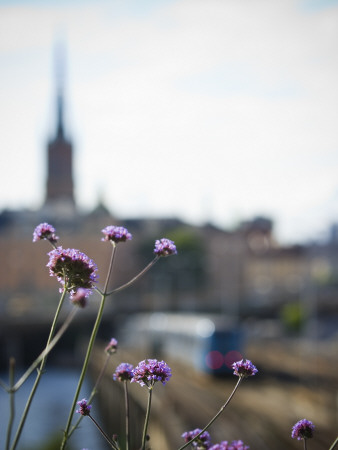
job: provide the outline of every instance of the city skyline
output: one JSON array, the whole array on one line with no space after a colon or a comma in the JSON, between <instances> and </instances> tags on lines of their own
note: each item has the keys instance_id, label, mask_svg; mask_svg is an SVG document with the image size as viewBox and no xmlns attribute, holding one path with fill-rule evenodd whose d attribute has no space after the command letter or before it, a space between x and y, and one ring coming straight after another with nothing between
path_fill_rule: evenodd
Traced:
<instances>
[{"instance_id":1,"label":"city skyline","mask_svg":"<svg viewBox=\"0 0 338 450\"><path fill-rule=\"evenodd\" d=\"M60 35L65 45L65 132L74 144L76 201L80 207L89 210L101 199L117 217L174 216L191 223L212 222L224 228L256 215L269 216L274 220L278 239L284 242L297 242L321 236L338 217L338 138L336 134L338 89L336 83L338 68L337 46L338 1L278 1L271 4L258 0L243 3L213 0L207 2L186 0L130 1L41 2L27 1L0 1L0 21L3 36L0 40L0 88L2 99L0 113L4 129L0 141L2 167L6 168L2 177L0 197L0 209L39 208L45 199L46 145L55 132L56 86L53 52Z\"/></svg>"}]
</instances>

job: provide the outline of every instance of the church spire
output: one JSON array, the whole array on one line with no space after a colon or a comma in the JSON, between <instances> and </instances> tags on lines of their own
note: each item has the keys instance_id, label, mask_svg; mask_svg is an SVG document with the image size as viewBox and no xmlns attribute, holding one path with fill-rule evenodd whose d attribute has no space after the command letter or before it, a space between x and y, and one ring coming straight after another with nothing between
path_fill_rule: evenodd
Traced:
<instances>
[{"instance_id":1,"label":"church spire","mask_svg":"<svg viewBox=\"0 0 338 450\"><path fill-rule=\"evenodd\" d=\"M47 167L47 181L45 206L51 211L63 215L70 213L75 212L74 188L73 181L73 152L72 143L66 138L64 130L64 50L58 46L55 53L56 92L56 135L48 144Z\"/></svg>"},{"instance_id":2,"label":"church spire","mask_svg":"<svg viewBox=\"0 0 338 450\"><path fill-rule=\"evenodd\" d=\"M63 107L64 109L63 102L63 96L61 92L58 92L57 97L57 124L56 137L59 139L64 139L64 133L63 114Z\"/></svg>"},{"instance_id":3,"label":"church spire","mask_svg":"<svg viewBox=\"0 0 338 450\"><path fill-rule=\"evenodd\" d=\"M64 47L59 44L55 50L55 65L56 87L56 95L57 117L57 122L56 137L61 139L64 138L64 86L65 56L64 58L65 52Z\"/></svg>"}]
</instances>

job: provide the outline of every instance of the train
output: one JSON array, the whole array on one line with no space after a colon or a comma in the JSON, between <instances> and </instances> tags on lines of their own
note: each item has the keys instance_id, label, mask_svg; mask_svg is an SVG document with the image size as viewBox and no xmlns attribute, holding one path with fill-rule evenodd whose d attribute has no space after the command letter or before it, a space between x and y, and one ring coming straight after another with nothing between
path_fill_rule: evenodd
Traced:
<instances>
[{"instance_id":1,"label":"train","mask_svg":"<svg viewBox=\"0 0 338 450\"><path fill-rule=\"evenodd\" d=\"M243 358L245 339L244 331L233 317L224 315L160 312L152 313L132 314L124 323L119 333L122 345L128 348L135 348L145 355L145 358L168 359L186 364L198 371L214 375L223 375L232 373L232 363Z\"/></svg>"}]
</instances>

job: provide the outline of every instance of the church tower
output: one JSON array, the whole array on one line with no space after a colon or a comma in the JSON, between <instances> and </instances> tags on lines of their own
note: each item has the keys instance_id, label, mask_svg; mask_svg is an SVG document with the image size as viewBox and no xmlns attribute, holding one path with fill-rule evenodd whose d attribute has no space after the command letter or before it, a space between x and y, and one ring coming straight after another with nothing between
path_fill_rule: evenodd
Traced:
<instances>
[{"instance_id":1,"label":"church tower","mask_svg":"<svg viewBox=\"0 0 338 450\"><path fill-rule=\"evenodd\" d=\"M68 216L75 213L74 187L73 180L73 149L71 141L65 136L64 119L64 100L63 83L60 74L61 67L57 67L59 74L57 78L56 107L56 126L54 138L49 141L47 152L47 181L46 188L45 209L51 215Z\"/></svg>"}]
</instances>

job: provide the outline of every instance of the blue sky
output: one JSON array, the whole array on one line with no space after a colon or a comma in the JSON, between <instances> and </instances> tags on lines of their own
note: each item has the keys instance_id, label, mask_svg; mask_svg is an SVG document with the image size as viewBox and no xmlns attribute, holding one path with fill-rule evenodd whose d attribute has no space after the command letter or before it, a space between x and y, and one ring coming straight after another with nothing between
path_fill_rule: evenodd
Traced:
<instances>
[{"instance_id":1,"label":"blue sky","mask_svg":"<svg viewBox=\"0 0 338 450\"><path fill-rule=\"evenodd\" d=\"M275 219L277 236L283 242L301 241L322 236L330 224L338 219L338 85L338 1L334 0L221 0L137 0L26 1L0 1L0 116L3 128L0 138L0 163L5 169L1 177L0 208L36 208L43 203L47 140L53 135L55 124L55 70L53 60L55 43L61 35L66 49L65 83L67 131L74 142L76 197L82 209L92 209L101 195L112 212L119 216L177 216L195 224L209 220L223 227L231 227L238 221L262 213Z\"/></svg>"}]
</instances>

